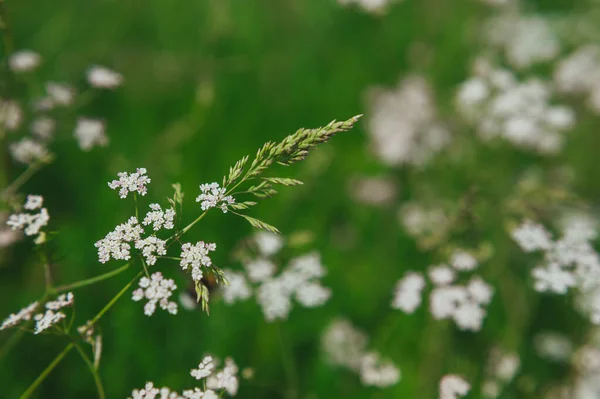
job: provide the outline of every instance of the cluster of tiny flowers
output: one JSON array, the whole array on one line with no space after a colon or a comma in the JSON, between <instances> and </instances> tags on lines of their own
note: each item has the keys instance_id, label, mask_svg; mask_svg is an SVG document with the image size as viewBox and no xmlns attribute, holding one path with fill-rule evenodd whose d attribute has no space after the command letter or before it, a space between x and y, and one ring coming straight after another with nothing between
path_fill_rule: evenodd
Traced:
<instances>
[{"instance_id":1,"label":"cluster of tiny flowers","mask_svg":"<svg viewBox=\"0 0 600 399\"><path fill-rule=\"evenodd\" d=\"M143 389L133 389L132 396L127 399L218 399L222 397L223 392L227 392L231 396L236 396L239 386L239 380L237 376L238 368L234 361L230 358L226 358L224 368L215 372L215 360L210 356L206 356L200 364L198 369L194 369L190 371L191 376L198 380L205 379L205 389L203 390L197 387L185 390L180 394L167 387L159 388L155 387L153 382L147 382ZM222 394L216 394L219 390Z\"/></svg>"},{"instance_id":2,"label":"cluster of tiny flowers","mask_svg":"<svg viewBox=\"0 0 600 399\"><path fill-rule=\"evenodd\" d=\"M398 213L398 218L399 222L410 236L420 239L425 239L432 236L439 235L443 235L449 226L450 220L444 210L440 207L428 206L415 202L403 204Z\"/></svg>"},{"instance_id":3,"label":"cluster of tiny flowers","mask_svg":"<svg viewBox=\"0 0 600 399\"><path fill-rule=\"evenodd\" d=\"M378 353L367 350L368 339L365 333L354 327L349 321L342 319L335 319L327 328L324 332L322 338L322 347L329 362L334 365L343 367L353 371L358 374L363 385L383 388L394 385L400 380L400 371L392 362L383 360Z\"/></svg>"},{"instance_id":4,"label":"cluster of tiny flowers","mask_svg":"<svg viewBox=\"0 0 600 399\"><path fill-rule=\"evenodd\" d=\"M425 163L447 146L450 142L451 137L446 127L437 120L434 100L428 83L422 77L409 77L400 82L397 88L391 91L383 90L374 91L369 106L370 114L368 127L373 149L377 157L384 163L391 166L406 165L421 165Z\"/></svg>"},{"instance_id":5,"label":"cluster of tiny flowers","mask_svg":"<svg viewBox=\"0 0 600 399\"><path fill-rule=\"evenodd\" d=\"M314 252L291 260L289 264L279 275L275 276L277 266L270 260L262 257L257 259L245 262L244 266L248 280L256 285L256 299L261 307L266 320L270 322L279 319L286 319L292 308L292 296L304 307L311 308L321 306L331 297L331 290L321 285L317 280L325 275L325 270L321 263L320 255ZM223 288L224 301L229 304L239 300L244 300L250 297L252 293L252 289L246 280L244 274L228 270L224 273L231 284Z\"/></svg>"},{"instance_id":6,"label":"cluster of tiny flowers","mask_svg":"<svg viewBox=\"0 0 600 399\"><path fill-rule=\"evenodd\" d=\"M209 253L216 250L216 243L207 243L200 241L193 245L190 243L184 243L182 246L181 258L180 265L183 270L191 269L191 274L192 278L195 282L199 282L203 277L202 267L210 267L212 263Z\"/></svg>"},{"instance_id":7,"label":"cluster of tiny flowers","mask_svg":"<svg viewBox=\"0 0 600 399\"><path fill-rule=\"evenodd\" d=\"M569 338L562 333L551 331L544 331L535 335L534 340L534 347L538 356L542 358L553 362L562 363L567 362L573 353L573 344Z\"/></svg>"},{"instance_id":8,"label":"cluster of tiny flowers","mask_svg":"<svg viewBox=\"0 0 600 399\"><path fill-rule=\"evenodd\" d=\"M0 330L4 330L4 329L13 327L23 322L31 320L33 316L33 314L37 309L39 304L37 301L32 303L15 314L11 314L4 320L0 326Z\"/></svg>"},{"instance_id":9,"label":"cluster of tiny flowers","mask_svg":"<svg viewBox=\"0 0 600 399\"><path fill-rule=\"evenodd\" d=\"M144 311L145 315L149 316L153 315L158 304L160 308L167 311L172 314L176 314L178 310L178 307L176 303L169 300L173 293L177 287L172 279L165 279L161 272L154 272L150 278L142 277L139 282L139 288L132 293L132 299L135 301L139 301L145 298L149 301L144 305Z\"/></svg>"},{"instance_id":10,"label":"cluster of tiny flowers","mask_svg":"<svg viewBox=\"0 0 600 399\"><path fill-rule=\"evenodd\" d=\"M52 119L48 117L43 116L35 118L31 125L31 133L39 139L43 141L47 141L52 139L54 131L56 126L56 122Z\"/></svg>"},{"instance_id":11,"label":"cluster of tiny flowers","mask_svg":"<svg viewBox=\"0 0 600 399\"><path fill-rule=\"evenodd\" d=\"M458 375L450 374L441 378L439 385L439 399L457 399L466 396L469 391L471 387L469 383L462 377Z\"/></svg>"},{"instance_id":12,"label":"cluster of tiny flowers","mask_svg":"<svg viewBox=\"0 0 600 399\"><path fill-rule=\"evenodd\" d=\"M560 54L560 42L545 19L539 15L527 16L516 13L512 10L493 17L484 25L485 37L489 45L501 51L509 64L513 67L519 69L527 68L536 64L551 61Z\"/></svg>"},{"instance_id":13,"label":"cluster of tiny flowers","mask_svg":"<svg viewBox=\"0 0 600 399\"><path fill-rule=\"evenodd\" d=\"M13 158L17 161L24 164L32 164L43 160L49 157L50 154L45 145L29 137L24 137L19 141L10 145L10 152Z\"/></svg>"},{"instance_id":14,"label":"cluster of tiny flowers","mask_svg":"<svg viewBox=\"0 0 600 399\"><path fill-rule=\"evenodd\" d=\"M351 182L350 192L354 200L362 204L377 206L381 206L389 204L395 199L397 190L396 184L391 179L379 177L361 177L363 178L354 179Z\"/></svg>"},{"instance_id":15,"label":"cluster of tiny flowers","mask_svg":"<svg viewBox=\"0 0 600 399\"><path fill-rule=\"evenodd\" d=\"M338 0L338 3L344 6L348 6L352 4L355 4L367 12L372 13L380 13L384 12L386 8L393 0Z\"/></svg>"},{"instance_id":16,"label":"cluster of tiny flowers","mask_svg":"<svg viewBox=\"0 0 600 399\"><path fill-rule=\"evenodd\" d=\"M595 228L588 220L574 217L563 228L563 236L558 240L554 241L550 233L542 225L526 220L512 232L512 237L525 252L542 251L544 255L544 263L532 269L532 275L534 279L534 288L540 292L546 292L563 295L568 293L570 289L577 288L579 295L579 305L585 313L589 314L591 321L595 324L600 324L600 257L591 244L597 235Z\"/></svg>"},{"instance_id":17,"label":"cluster of tiny flowers","mask_svg":"<svg viewBox=\"0 0 600 399\"><path fill-rule=\"evenodd\" d=\"M533 78L519 82L510 70L493 67L483 60L479 60L475 76L470 78L460 86L456 99L456 105L459 112L467 121L475 126L478 136L485 141L500 137L520 148L537 151L542 154L555 154L563 148L563 134L575 125L575 114L569 107L550 104L553 92L549 83Z\"/></svg>"},{"instance_id":18,"label":"cluster of tiny flowers","mask_svg":"<svg viewBox=\"0 0 600 399\"><path fill-rule=\"evenodd\" d=\"M40 209L38 213L19 213L10 215L6 223L12 230L24 230L24 235L31 236L40 234L40 230L48 224L50 218L46 208L42 208L43 202L43 197L36 195L28 195L26 202L24 205L24 210L33 211Z\"/></svg>"},{"instance_id":19,"label":"cluster of tiny flowers","mask_svg":"<svg viewBox=\"0 0 600 399\"><path fill-rule=\"evenodd\" d=\"M562 60L558 63L554 72L554 81L558 91L562 93L587 97L587 106L596 113L600 113L600 48L593 45L588 45L580 48Z\"/></svg>"},{"instance_id":20,"label":"cluster of tiny flowers","mask_svg":"<svg viewBox=\"0 0 600 399\"><path fill-rule=\"evenodd\" d=\"M78 118L74 132L74 136L76 139L81 150L86 151L90 151L95 146L100 146L104 147L108 145L109 140L105 133L105 123L102 121L97 119L83 118Z\"/></svg>"},{"instance_id":21,"label":"cluster of tiny flowers","mask_svg":"<svg viewBox=\"0 0 600 399\"><path fill-rule=\"evenodd\" d=\"M116 72L104 67L100 66L93 66L88 70L87 75L87 79L90 85L93 87L101 89L113 89L121 85L123 81L122 75Z\"/></svg>"},{"instance_id":22,"label":"cluster of tiny flowers","mask_svg":"<svg viewBox=\"0 0 600 399\"><path fill-rule=\"evenodd\" d=\"M94 244L97 249L98 247L98 255L100 263L106 263L112 258L116 260L129 260L131 257L130 251L132 247L130 243L139 241L143 232L143 228L139 224L138 220L132 216L126 223L118 225L115 229L107 234L106 237L98 241Z\"/></svg>"},{"instance_id":23,"label":"cluster of tiny flowers","mask_svg":"<svg viewBox=\"0 0 600 399\"><path fill-rule=\"evenodd\" d=\"M15 52L10 56L9 61L9 66L12 71L16 73L25 72L29 72L34 70L41 64L42 58L39 54L33 51L29 50L20 50Z\"/></svg>"},{"instance_id":24,"label":"cluster of tiny flowers","mask_svg":"<svg viewBox=\"0 0 600 399\"><path fill-rule=\"evenodd\" d=\"M498 348L494 348L489 356L486 377L481 386L481 390L484 397L492 399L493 398L497 398L501 393L504 386L509 383L514 378L518 371L520 366L520 357L515 353L508 353Z\"/></svg>"},{"instance_id":25,"label":"cluster of tiny flowers","mask_svg":"<svg viewBox=\"0 0 600 399\"><path fill-rule=\"evenodd\" d=\"M137 168L136 172L129 174L125 172L119 172L118 174L119 180L114 180L108 183L109 187L114 190L118 188L120 198L126 198L129 192L135 192L143 196L147 194L147 189L146 185L150 183L151 179L146 175L147 171L145 168Z\"/></svg>"},{"instance_id":26,"label":"cluster of tiny flowers","mask_svg":"<svg viewBox=\"0 0 600 399\"><path fill-rule=\"evenodd\" d=\"M223 212L226 213L228 209L228 205L235 203L235 199L230 195L226 196L226 187L221 188L219 184L215 182L212 183L200 185L201 194L196 198L196 202L201 202L201 209L205 211L211 208L220 207Z\"/></svg>"},{"instance_id":27,"label":"cluster of tiny flowers","mask_svg":"<svg viewBox=\"0 0 600 399\"><path fill-rule=\"evenodd\" d=\"M259 254L265 257L269 257L275 254L284 247L284 242L280 235L275 234L270 232L262 231L256 232L253 237L253 241L258 249Z\"/></svg>"},{"instance_id":28,"label":"cluster of tiny flowers","mask_svg":"<svg viewBox=\"0 0 600 399\"><path fill-rule=\"evenodd\" d=\"M151 211L147 213L147 215L141 223L146 226L152 223L154 231L157 231L163 228L166 229L173 229L174 225L173 221L175 216L175 211L171 208L163 211L160 205L155 203L156 204L150 204Z\"/></svg>"},{"instance_id":29,"label":"cluster of tiny flowers","mask_svg":"<svg viewBox=\"0 0 600 399\"><path fill-rule=\"evenodd\" d=\"M157 260L157 256L163 256L167 254L166 247L166 241L158 238L153 235L146 238L137 240L135 243L135 248L141 251L148 265L154 265Z\"/></svg>"},{"instance_id":30,"label":"cluster of tiny flowers","mask_svg":"<svg viewBox=\"0 0 600 399\"><path fill-rule=\"evenodd\" d=\"M63 312L59 311L67 306L72 306L74 302L74 295L70 293L60 295L57 299L46 303L44 312L33 315L33 313L39 308L39 303L35 302L20 310L18 313L9 315L7 319L5 319L0 327L0 331L4 329L14 327L24 322L30 321L32 318L36 321L34 334L38 334L51 327L67 317Z\"/></svg>"},{"instance_id":31,"label":"cluster of tiny flowers","mask_svg":"<svg viewBox=\"0 0 600 399\"><path fill-rule=\"evenodd\" d=\"M18 129L22 121L23 117L23 113L20 107L16 102L8 100L4 100L0 99L0 126L3 127L3 130L10 132L14 131Z\"/></svg>"},{"instance_id":32,"label":"cluster of tiny flowers","mask_svg":"<svg viewBox=\"0 0 600 399\"><path fill-rule=\"evenodd\" d=\"M477 262L473 256L463 251L456 251L451 258L451 267L446 265L430 266L428 270L428 277L434 287L430 294L430 311L434 319L452 319L461 330L477 331L481 329L483 319L486 314L484 306L490 303L493 295L493 289L478 276L472 276L467 285L453 284L458 277L457 272L472 270L476 268ZM425 286L425 278L418 272L409 272L397 284L392 302L392 307L401 310L406 313L413 313L420 305L422 292Z\"/></svg>"}]
</instances>

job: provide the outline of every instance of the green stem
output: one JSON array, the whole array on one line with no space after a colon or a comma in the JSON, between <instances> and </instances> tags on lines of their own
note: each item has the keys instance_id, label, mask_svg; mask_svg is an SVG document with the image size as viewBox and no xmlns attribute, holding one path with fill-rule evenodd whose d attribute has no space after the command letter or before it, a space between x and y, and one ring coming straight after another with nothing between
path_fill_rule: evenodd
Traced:
<instances>
[{"instance_id":1,"label":"green stem","mask_svg":"<svg viewBox=\"0 0 600 399\"><path fill-rule=\"evenodd\" d=\"M51 372L62 360L75 345L71 343L64 348L62 352L58 354L55 358L37 378L29 387L20 397L20 399L25 399L29 398L32 394L44 380Z\"/></svg>"},{"instance_id":2,"label":"green stem","mask_svg":"<svg viewBox=\"0 0 600 399\"><path fill-rule=\"evenodd\" d=\"M288 388L286 391L286 396L290 399L294 399L298 397L298 374L296 366L291 351L284 338L281 326L281 323L277 323L276 325L278 337L280 345L284 370L286 374L288 382Z\"/></svg>"},{"instance_id":3,"label":"green stem","mask_svg":"<svg viewBox=\"0 0 600 399\"><path fill-rule=\"evenodd\" d=\"M91 361L79 344L77 344L75 340L71 338L75 347L86 364L88 368L94 379L95 384L98 392L99 399L105 399L105 394L103 386L97 369L96 369Z\"/></svg>"},{"instance_id":4,"label":"green stem","mask_svg":"<svg viewBox=\"0 0 600 399\"><path fill-rule=\"evenodd\" d=\"M130 263L126 263L126 264L117 269L111 271L101 275L97 276L84 280L79 281L74 283L64 285L57 287L52 290L53 293L60 293L73 290L100 282L110 278L119 274L128 269L131 265Z\"/></svg>"},{"instance_id":5,"label":"green stem","mask_svg":"<svg viewBox=\"0 0 600 399\"><path fill-rule=\"evenodd\" d=\"M15 346L16 346L23 337L25 333L25 331L21 329L18 329L8 340L0 349L0 359L1 359Z\"/></svg>"},{"instance_id":6,"label":"green stem","mask_svg":"<svg viewBox=\"0 0 600 399\"><path fill-rule=\"evenodd\" d=\"M1 198L5 199L11 194L16 191L32 177L44 164L44 162L37 162L31 165L16 179L2 191Z\"/></svg>"},{"instance_id":7,"label":"green stem","mask_svg":"<svg viewBox=\"0 0 600 399\"><path fill-rule=\"evenodd\" d=\"M114 297L113 298L90 322L90 326L94 324L113 306L118 300L131 286L143 273L143 271L141 271Z\"/></svg>"}]
</instances>

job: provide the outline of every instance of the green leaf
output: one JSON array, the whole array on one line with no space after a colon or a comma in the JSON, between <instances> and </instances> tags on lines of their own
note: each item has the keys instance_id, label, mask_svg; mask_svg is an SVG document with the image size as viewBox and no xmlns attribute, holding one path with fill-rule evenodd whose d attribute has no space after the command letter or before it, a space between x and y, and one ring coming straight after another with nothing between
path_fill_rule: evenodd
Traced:
<instances>
[{"instance_id":1,"label":"green leaf","mask_svg":"<svg viewBox=\"0 0 600 399\"><path fill-rule=\"evenodd\" d=\"M273 233L280 234L279 230L275 227L271 225L257 219L249 216L247 215L240 214L238 215L244 218L254 227L260 229L266 230Z\"/></svg>"}]
</instances>

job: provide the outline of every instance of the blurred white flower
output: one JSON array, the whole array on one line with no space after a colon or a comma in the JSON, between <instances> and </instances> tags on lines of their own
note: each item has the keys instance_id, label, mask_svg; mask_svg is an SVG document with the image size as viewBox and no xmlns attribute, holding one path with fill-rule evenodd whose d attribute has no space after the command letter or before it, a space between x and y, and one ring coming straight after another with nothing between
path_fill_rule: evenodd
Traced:
<instances>
[{"instance_id":1,"label":"blurred white flower","mask_svg":"<svg viewBox=\"0 0 600 399\"><path fill-rule=\"evenodd\" d=\"M392 304L392 308L399 309L408 314L413 313L420 305L422 301L422 291L425 286L425 280L420 273L413 272L409 272L397 283Z\"/></svg>"},{"instance_id":2,"label":"blurred white flower","mask_svg":"<svg viewBox=\"0 0 600 399\"><path fill-rule=\"evenodd\" d=\"M74 130L74 136L76 139L81 150L86 151L90 151L95 146L99 146L104 147L108 145L109 140L105 132L105 124L102 120L86 118L78 118L76 126Z\"/></svg>"},{"instance_id":3,"label":"blurred white flower","mask_svg":"<svg viewBox=\"0 0 600 399\"><path fill-rule=\"evenodd\" d=\"M263 256L268 257L273 255L279 251L284 245L283 240L279 235L270 232L260 231L255 234L253 238L257 246L259 253Z\"/></svg>"},{"instance_id":4,"label":"blurred white flower","mask_svg":"<svg viewBox=\"0 0 600 399\"><path fill-rule=\"evenodd\" d=\"M52 137L56 126L56 122L51 118L44 116L36 118L31 125L31 130L34 135L40 139L46 141L50 140Z\"/></svg>"},{"instance_id":5,"label":"blurred white flower","mask_svg":"<svg viewBox=\"0 0 600 399\"><path fill-rule=\"evenodd\" d=\"M37 53L33 51L29 50L20 50L15 52L10 56L9 61L9 65L12 71L17 72L27 72L31 71L35 69L40 65L42 60L41 56Z\"/></svg>"},{"instance_id":6,"label":"blurred white flower","mask_svg":"<svg viewBox=\"0 0 600 399\"><path fill-rule=\"evenodd\" d=\"M456 399L465 396L469 391L471 387L469 383L462 377L458 375L451 374L445 376L440 380L439 387L439 399Z\"/></svg>"},{"instance_id":7,"label":"blurred white flower","mask_svg":"<svg viewBox=\"0 0 600 399\"><path fill-rule=\"evenodd\" d=\"M0 99L0 126L10 132L17 130L20 126L23 119L23 113L21 108L17 102L9 100L4 100Z\"/></svg>"},{"instance_id":8,"label":"blurred white flower","mask_svg":"<svg viewBox=\"0 0 600 399\"><path fill-rule=\"evenodd\" d=\"M17 161L26 164L32 164L36 162L45 160L50 155L46 147L41 143L27 137L24 137L19 141L10 145L10 151L13 158Z\"/></svg>"},{"instance_id":9,"label":"blurred white flower","mask_svg":"<svg viewBox=\"0 0 600 399\"><path fill-rule=\"evenodd\" d=\"M104 67L100 66L93 66L88 70L87 77L88 81L91 86L96 88L107 89L113 89L119 86L123 83L123 79L122 75L116 72Z\"/></svg>"},{"instance_id":10,"label":"blurred white flower","mask_svg":"<svg viewBox=\"0 0 600 399\"><path fill-rule=\"evenodd\" d=\"M52 100L53 104L63 106L68 106L72 105L75 95L75 92L73 88L67 85L62 83L52 82L48 82L46 85L46 90L49 96Z\"/></svg>"}]
</instances>

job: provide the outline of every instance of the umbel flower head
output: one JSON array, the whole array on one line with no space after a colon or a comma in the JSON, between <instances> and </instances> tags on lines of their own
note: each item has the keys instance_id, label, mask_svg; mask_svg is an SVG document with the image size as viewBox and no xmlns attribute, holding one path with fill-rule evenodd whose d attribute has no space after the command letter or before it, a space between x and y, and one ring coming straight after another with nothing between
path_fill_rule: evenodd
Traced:
<instances>
[{"instance_id":1,"label":"umbel flower head","mask_svg":"<svg viewBox=\"0 0 600 399\"><path fill-rule=\"evenodd\" d=\"M108 183L109 187L114 190L119 188L119 194L120 198L126 198L129 192L135 192L143 196L147 194L147 189L146 185L151 182L151 179L146 175L147 171L145 168L137 168L136 172L129 174L126 172L122 172L118 173L119 180L114 180Z\"/></svg>"},{"instance_id":2,"label":"umbel flower head","mask_svg":"<svg viewBox=\"0 0 600 399\"><path fill-rule=\"evenodd\" d=\"M12 230L24 230L24 234L28 236L38 235L39 233L38 239L42 239L41 229L47 225L50 217L46 208L42 208L43 202L43 197L38 195L28 195L26 202L23 207L26 211L35 211L39 209L39 213L18 213L10 215L6 223ZM37 239L36 242L40 243Z\"/></svg>"},{"instance_id":3,"label":"umbel flower head","mask_svg":"<svg viewBox=\"0 0 600 399\"><path fill-rule=\"evenodd\" d=\"M219 206L223 212L226 213L229 205L235 203L235 199L230 195L225 195L227 191L225 187L220 187L218 183L214 182L213 183L200 185L201 194L196 198L196 202L201 202L201 209L204 211Z\"/></svg>"},{"instance_id":4,"label":"umbel flower head","mask_svg":"<svg viewBox=\"0 0 600 399\"><path fill-rule=\"evenodd\" d=\"M153 315L156 309L157 303L161 309L165 310L172 314L176 314L178 310L177 304L169 299L177 287L172 279L165 279L161 272L154 272L150 278L142 277L139 282L139 288L134 291L131 298L135 301L140 301L145 298L148 301L144 307L144 313L148 316Z\"/></svg>"}]
</instances>

